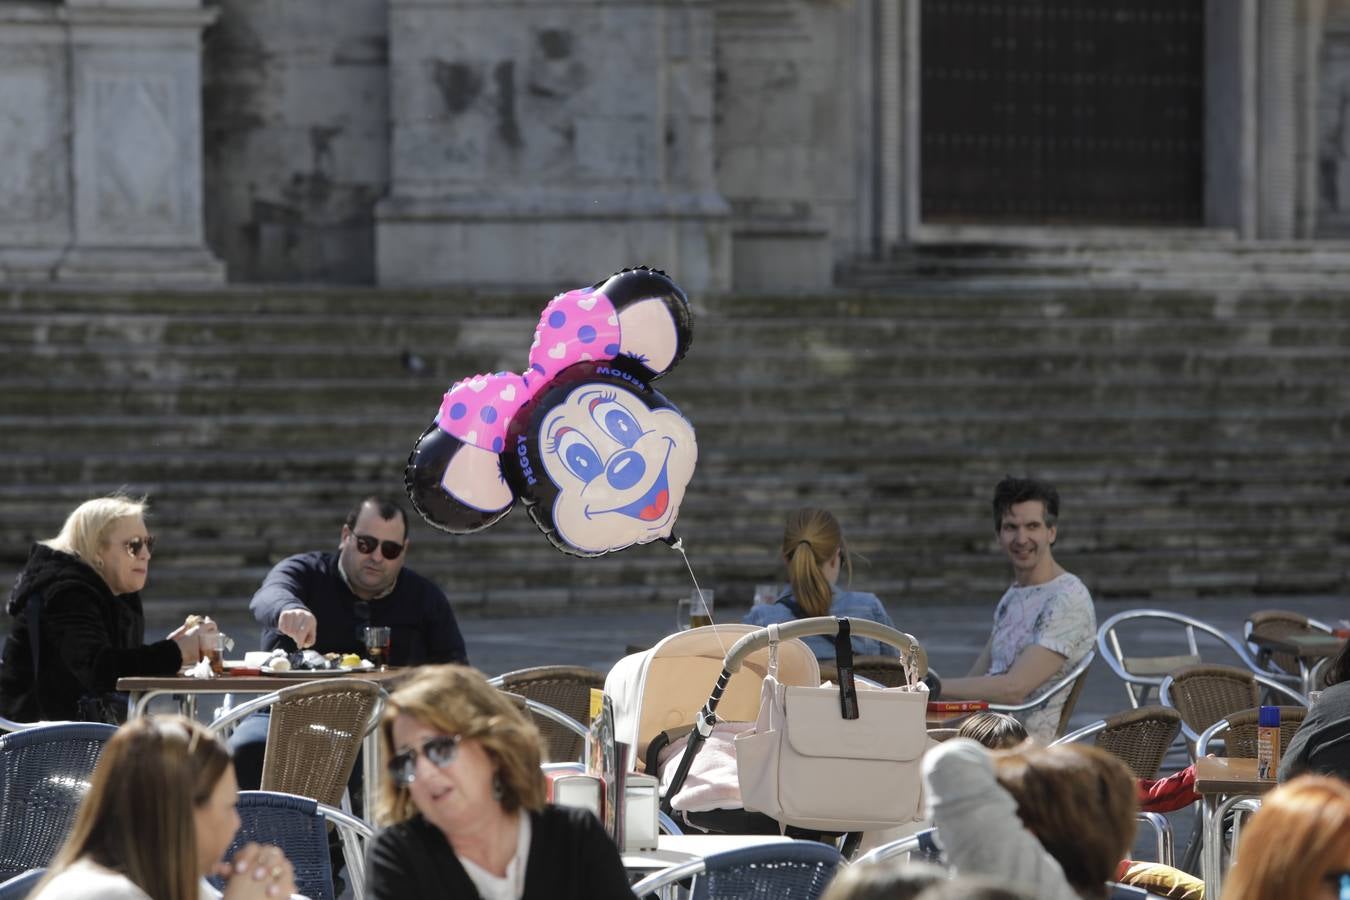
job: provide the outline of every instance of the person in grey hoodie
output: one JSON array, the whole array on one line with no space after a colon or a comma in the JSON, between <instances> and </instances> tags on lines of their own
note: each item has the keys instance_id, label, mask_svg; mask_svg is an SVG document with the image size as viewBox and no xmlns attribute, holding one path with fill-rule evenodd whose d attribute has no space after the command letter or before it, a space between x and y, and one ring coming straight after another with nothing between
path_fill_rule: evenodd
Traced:
<instances>
[{"instance_id":1,"label":"person in grey hoodie","mask_svg":"<svg viewBox=\"0 0 1350 900\"><path fill-rule=\"evenodd\" d=\"M1030 743L994 754L973 740L955 737L928 751L922 765L930 817L948 862L960 873L990 875L1041 900L1079 900L1108 897L1108 882L1131 843L1135 831L1136 791L1133 777L1121 762L1098 748L1081 745L1042 747Z\"/></svg>"}]
</instances>

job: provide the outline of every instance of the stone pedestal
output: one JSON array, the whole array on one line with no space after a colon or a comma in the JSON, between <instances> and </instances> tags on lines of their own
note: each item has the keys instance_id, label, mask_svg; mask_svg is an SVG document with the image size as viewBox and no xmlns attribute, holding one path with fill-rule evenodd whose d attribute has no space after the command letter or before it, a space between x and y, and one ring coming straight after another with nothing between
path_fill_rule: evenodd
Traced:
<instances>
[{"instance_id":1,"label":"stone pedestal","mask_svg":"<svg viewBox=\"0 0 1350 900\"><path fill-rule=\"evenodd\" d=\"M390 0L391 191L377 209L377 265L380 284L546 285L552 288L594 281L625 265L648 264L667 270L688 290L726 289L730 282L728 208L713 179L713 9L709 0L623 0L602 4L580 0Z\"/></svg>"},{"instance_id":2,"label":"stone pedestal","mask_svg":"<svg viewBox=\"0 0 1350 900\"><path fill-rule=\"evenodd\" d=\"M7 172L0 180L0 259L7 280L136 283L220 283L224 267L206 250L203 239L201 174L200 35L215 15L196 0L121 0L115 4L72 0L63 5L0 4L0 93L6 100L0 131Z\"/></svg>"}]
</instances>

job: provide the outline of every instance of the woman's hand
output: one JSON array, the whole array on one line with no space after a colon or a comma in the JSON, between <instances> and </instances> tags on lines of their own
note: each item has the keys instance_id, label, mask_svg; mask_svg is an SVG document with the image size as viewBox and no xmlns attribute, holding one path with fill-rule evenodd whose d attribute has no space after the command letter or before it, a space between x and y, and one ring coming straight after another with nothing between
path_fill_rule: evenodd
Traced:
<instances>
[{"instance_id":1,"label":"woman's hand","mask_svg":"<svg viewBox=\"0 0 1350 900\"><path fill-rule=\"evenodd\" d=\"M183 624L168 635L169 639L173 640L178 644L184 666L193 665L202 658L209 656L215 637L218 633L218 626L209 616L189 615Z\"/></svg>"},{"instance_id":2,"label":"woman's hand","mask_svg":"<svg viewBox=\"0 0 1350 900\"><path fill-rule=\"evenodd\" d=\"M248 843L237 851L232 862L220 864L217 874L228 879L223 896L224 900L262 900L266 898L289 898L295 891L292 866L280 849L274 846Z\"/></svg>"}]
</instances>

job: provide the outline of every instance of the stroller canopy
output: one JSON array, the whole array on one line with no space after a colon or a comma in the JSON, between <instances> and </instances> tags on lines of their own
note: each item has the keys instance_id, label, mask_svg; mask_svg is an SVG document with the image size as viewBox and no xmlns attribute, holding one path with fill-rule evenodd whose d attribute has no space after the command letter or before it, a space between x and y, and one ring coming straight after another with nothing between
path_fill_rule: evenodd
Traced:
<instances>
[{"instance_id":1,"label":"stroller canopy","mask_svg":"<svg viewBox=\"0 0 1350 900\"><path fill-rule=\"evenodd\" d=\"M607 675L604 689L613 702L616 738L633 748L633 760L641 761L652 738L664 730L692 725L722 672L726 654L741 636L760 630L752 625L731 624L700 627L667 636L651 649L619 659ZM752 652L730 681L717 710L719 719L730 721L754 721L759 709L762 683L768 667L768 647ZM787 685L818 686L820 682L819 663L810 648L798 638L780 642L778 680Z\"/></svg>"}]
</instances>

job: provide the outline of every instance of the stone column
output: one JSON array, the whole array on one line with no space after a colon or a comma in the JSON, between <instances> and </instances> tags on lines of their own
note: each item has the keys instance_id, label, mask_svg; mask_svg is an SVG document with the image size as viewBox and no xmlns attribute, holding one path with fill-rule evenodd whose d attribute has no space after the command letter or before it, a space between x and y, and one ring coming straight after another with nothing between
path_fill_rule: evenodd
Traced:
<instances>
[{"instance_id":1,"label":"stone column","mask_svg":"<svg viewBox=\"0 0 1350 900\"><path fill-rule=\"evenodd\" d=\"M205 247L203 233L201 118L201 30L215 18L215 11L202 8L198 0L65 0L69 33L73 191L73 231L71 245L53 272L57 280L148 284L223 281L224 268Z\"/></svg>"},{"instance_id":2,"label":"stone column","mask_svg":"<svg viewBox=\"0 0 1350 900\"><path fill-rule=\"evenodd\" d=\"M665 269L689 290L723 289L729 284L728 206L715 187L712 150L713 24L711 0L390 0L391 191L377 208L377 277L380 284L546 285L552 289L594 281L625 265L648 264Z\"/></svg>"},{"instance_id":3,"label":"stone column","mask_svg":"<svg viewBox=\"0 0 1350 900\"><path fill-rule=\"evenodd\" d=\"M66 112L68 87L66 37L57 6L39 4L0 3L0 109L0 224L0 277L6 282L47 280L71 240L71 175Z\"/></svg>"}]
</instances>

